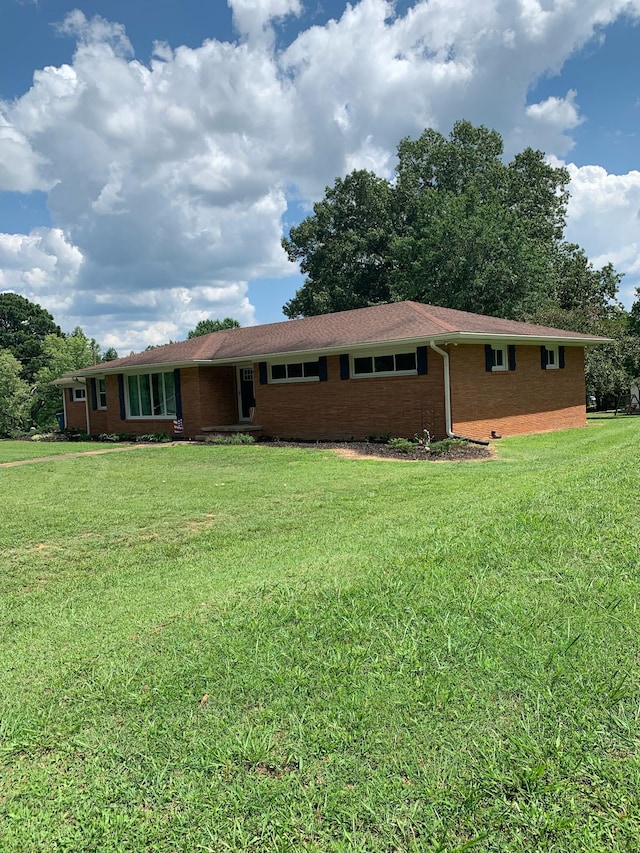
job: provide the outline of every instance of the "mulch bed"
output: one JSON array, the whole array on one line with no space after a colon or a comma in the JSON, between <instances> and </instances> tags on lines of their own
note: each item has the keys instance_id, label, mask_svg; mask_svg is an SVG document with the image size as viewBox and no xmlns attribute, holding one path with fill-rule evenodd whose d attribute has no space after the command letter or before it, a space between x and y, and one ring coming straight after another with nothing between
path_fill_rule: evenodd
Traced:
<instances>
[{"instance_id":1,"label":"mulch bed","mask_svg":"<svg viewBox=\"0 0 640 853\"><path fill-rule=\"evenodd\" d=\"M430 452L418 444L408 452L404 452L382 443L372 442L331 442L327 441L311 442L300 442L274 441L267 444L273 447L293 447L325 449L335 450L341 454L352 458L373 457L401 461L478 461L492 458L496 455L491 447L469 443L458 445L440 453Z\"/></svg>"}]
</instances>

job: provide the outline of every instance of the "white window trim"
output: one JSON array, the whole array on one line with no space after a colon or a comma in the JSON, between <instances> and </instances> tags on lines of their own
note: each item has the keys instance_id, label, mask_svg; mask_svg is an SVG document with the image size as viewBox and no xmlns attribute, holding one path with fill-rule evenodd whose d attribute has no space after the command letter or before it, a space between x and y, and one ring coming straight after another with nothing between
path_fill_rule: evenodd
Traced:
<instances>
[{"instance_id":1,"label":"white window trim","mask_svg":"<svg viewBox=\"0 0 640 853\"><path fill-rule=\"evenodd\" d=\"M350 376L355 379L362 379L392 377L405 376L413 376L418 374L417 366L417 354L415 348L410 348L412 349L400 351L396 349L392 350L380 350L354 353L350 354ZM363 358L375 358L381 356L394 356L412 353L417 367L407 370L380 371L378 372L374 371L369 373L356 373L355 368L355 360Z\"/></svg>"},{"instance_id":2,"label":"white window trim","mask_svg":"<svg viewBox=\"0 0 640 853\"><path fill-rule=\"evenodd\" d=\"M545 346L546 352L546 370L554 370L559 369L559 350L558 346ZM549 358L551 352L553 356L554 363L550 363Z\"/></svg>"},{"instance_id":3,"label":"white window trim","mask_svg":"<svg viewBox=\"0 0 640 853\"><path fill-rule=\"evenodd\" d=\"M97 409L103 411L107 409L106 385L106 381L104 377L98 377L96 380ZM101 404L101 397L102 393L100 389L100 382L104 383L105 390L104 393L104 405Z\"/></svg>"},{"instance_id":4,"label":"white window trim","mask_svg":"<svg viewBox=\"0 0 640 853\"><path fill-rule=\"evenodd\" d=\"M492 361L493 359L493 353L498 351L502 352L502 365L492 365L492 372L507 372L509 369L509 360L508 345L495 345L491 344L492 352Z\"/></svg>"},{"instance_id":5,"label":"white window trim","mask_svg":"<svg viewBox=\"0 0 640 853\"><path fill-rule=\"evenodd\" d=\"M305 362L301 360L291 361L277 360L279 361L270 362L268 368L268 378L269 384L281 384L302 383L319 382L319 376L273 378L272 368L276 366L294 364L304 364ZM314 363L319 363L319 359L307 359L306 362Z\"/></svg>"},{"instance_id":6,"label":"white window trim","mask_svg":"<svg viewBox=\"0 0 640 853\"><path fill-rule=\"evenodd\" d=\"M85 402L87 398L86 387L75 387L72 389L73 393L73 402Z\"/></svg>"},{"instance_id":7,"label":"white window trim","mask_svg":"<svg viewBox=\"0 0 640 853\"><path fill-rule=\"evenodd\" d=\"M172 421L177 417L177 413L162 414L158 415L150 414L132 415L130 407L129 385L128 378L134 376L152 375L159 374L161 375L174 372L170 370L142 370L125 374L124 380L125 388L125 408L127 420L148 421L156 421L161 420ZM174 394L175 392L175 379L174 381Z\"/></svg>"}]
</instances>

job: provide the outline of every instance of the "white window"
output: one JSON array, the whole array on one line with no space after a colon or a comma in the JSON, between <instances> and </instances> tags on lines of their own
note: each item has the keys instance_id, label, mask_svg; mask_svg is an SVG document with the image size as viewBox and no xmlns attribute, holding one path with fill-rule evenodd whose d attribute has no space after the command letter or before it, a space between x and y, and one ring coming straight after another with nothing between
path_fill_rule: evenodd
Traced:
<instances>
[{"instance_id":1,"label":"white window","mask_svg":"<svg viewBox=\"0 0 640 853\"><path fill-rule=\"evenodd\" d=\"M133 418L164 417L175 417L176 411L174 373L170 372L133 375L127 375L128 417Z\"/></svg>"},{"instance_id":2,"label":"white window","mask_svg":"<svg viewBox=\"0 0 640 853\"><path fill-rule=\"evenodd\" d=\"M505 371L509 369L507 346L495 347L492 346L491 351L491 370L495 372L500 371Z\"/></svg>"},{"instance_id":3,"label":"white window","mask_svg":"<svg viewBox=\"0 0 640 853\"><path fill-rule=\"evenodd\" d=\"M98 399L97 401L99 409L107 409L106 384L105 378L97 378L97 393Z\"/></svg>"},{"instance_id":4,"label":"white window","mask_svg":"<svg viewBox=\"0 0 640 853\"><path fill-rule=\"evenodd\" d=\"M284 382L312 380L319 380L320 368L319 361L315 361L274 364L270 364L271 382Z\"/></svg>"},{"instance_id":5,"label":"white window","mask_svg":"<svg viewBox=\"0 0 640 853\"><path fill-rule=\"evenodd\" d=\"M86 390L83 386L83 388L73 388L72 391L73 401L86 401Z\"/></svg>"},{"instance_id":6,"label":"white window","mask_svg":"<svg viewBox=\"0 0 640 853\"><path fill-rule=\"evenodd\" d=\"M558 347L546 347L546 369L557 369L559 366L558 351Z\"/></svg>"},{"instance_id":7,"label":"white window","mask_svg":"<svg viewBox=\"0 0 640 853\"><path fill-rule=\"evenodd\" d=\"M359 377L381 375L408 374L417 374L416 351L410 352L373 355L359 355L353 357L353 377Z\"/></svg>"}]
</instances>

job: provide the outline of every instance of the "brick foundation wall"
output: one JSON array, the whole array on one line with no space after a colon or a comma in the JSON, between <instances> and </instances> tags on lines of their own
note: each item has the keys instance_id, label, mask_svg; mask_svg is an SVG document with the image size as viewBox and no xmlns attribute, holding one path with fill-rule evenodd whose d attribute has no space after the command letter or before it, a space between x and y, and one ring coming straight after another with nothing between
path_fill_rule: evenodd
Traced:
<instances>
[{"instance_id":1,"label":"brick foundation wall","mask_svg":"<svg viewBox=\"0 0 640 853\"><path fill-rule=\"evenodd\" d=\"M340 379L339 356L329 356L327 362L328 381L272 384L260 385L258 365L254 365L256 406L255 420L262 428L265 435L287 439L363 439L370 435L384 435L412 437L426 427L437 437L444 436L443 373L441 356L429 353L429 373L425 375Z\"/></svg>"},{"instance_id":2,"label":"brick foundation wall","mask_svg":"<svg viewBox=\"0 0 640 853\"><path fill-rule=\"evenodd\" d=\"M516 371L486 372L484 345L449 345L450 358L453 432L475 438L488 439L493 429L504 436L555 430L586 425L584 351L583 347L565 347L565 369L541 369L540 346L516 346Z\"/></svg>"}]
</instances>

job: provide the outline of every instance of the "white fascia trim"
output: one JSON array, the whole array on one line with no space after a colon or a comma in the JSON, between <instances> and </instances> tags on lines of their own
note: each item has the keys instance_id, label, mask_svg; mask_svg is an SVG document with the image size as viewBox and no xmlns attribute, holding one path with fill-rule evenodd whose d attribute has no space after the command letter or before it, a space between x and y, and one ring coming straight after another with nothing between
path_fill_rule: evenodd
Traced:
<instances>
[{"instance_id":1,"label":"white fascia trim","mask_svg":"<svg viewBox=\"0 0 640 853\"><path fill-rule=\"evenodd\" d=\"M499 341L506 343L540 345L548 343L553 345L584 346L601 344L611 342L611 338L597 337L575 337L567 335L522 335L499 333L492 334L482 333L459 332L452 335L434 339L445 340L453 342L466 343L477 343Z\"/></svg>"}]
</instances>

